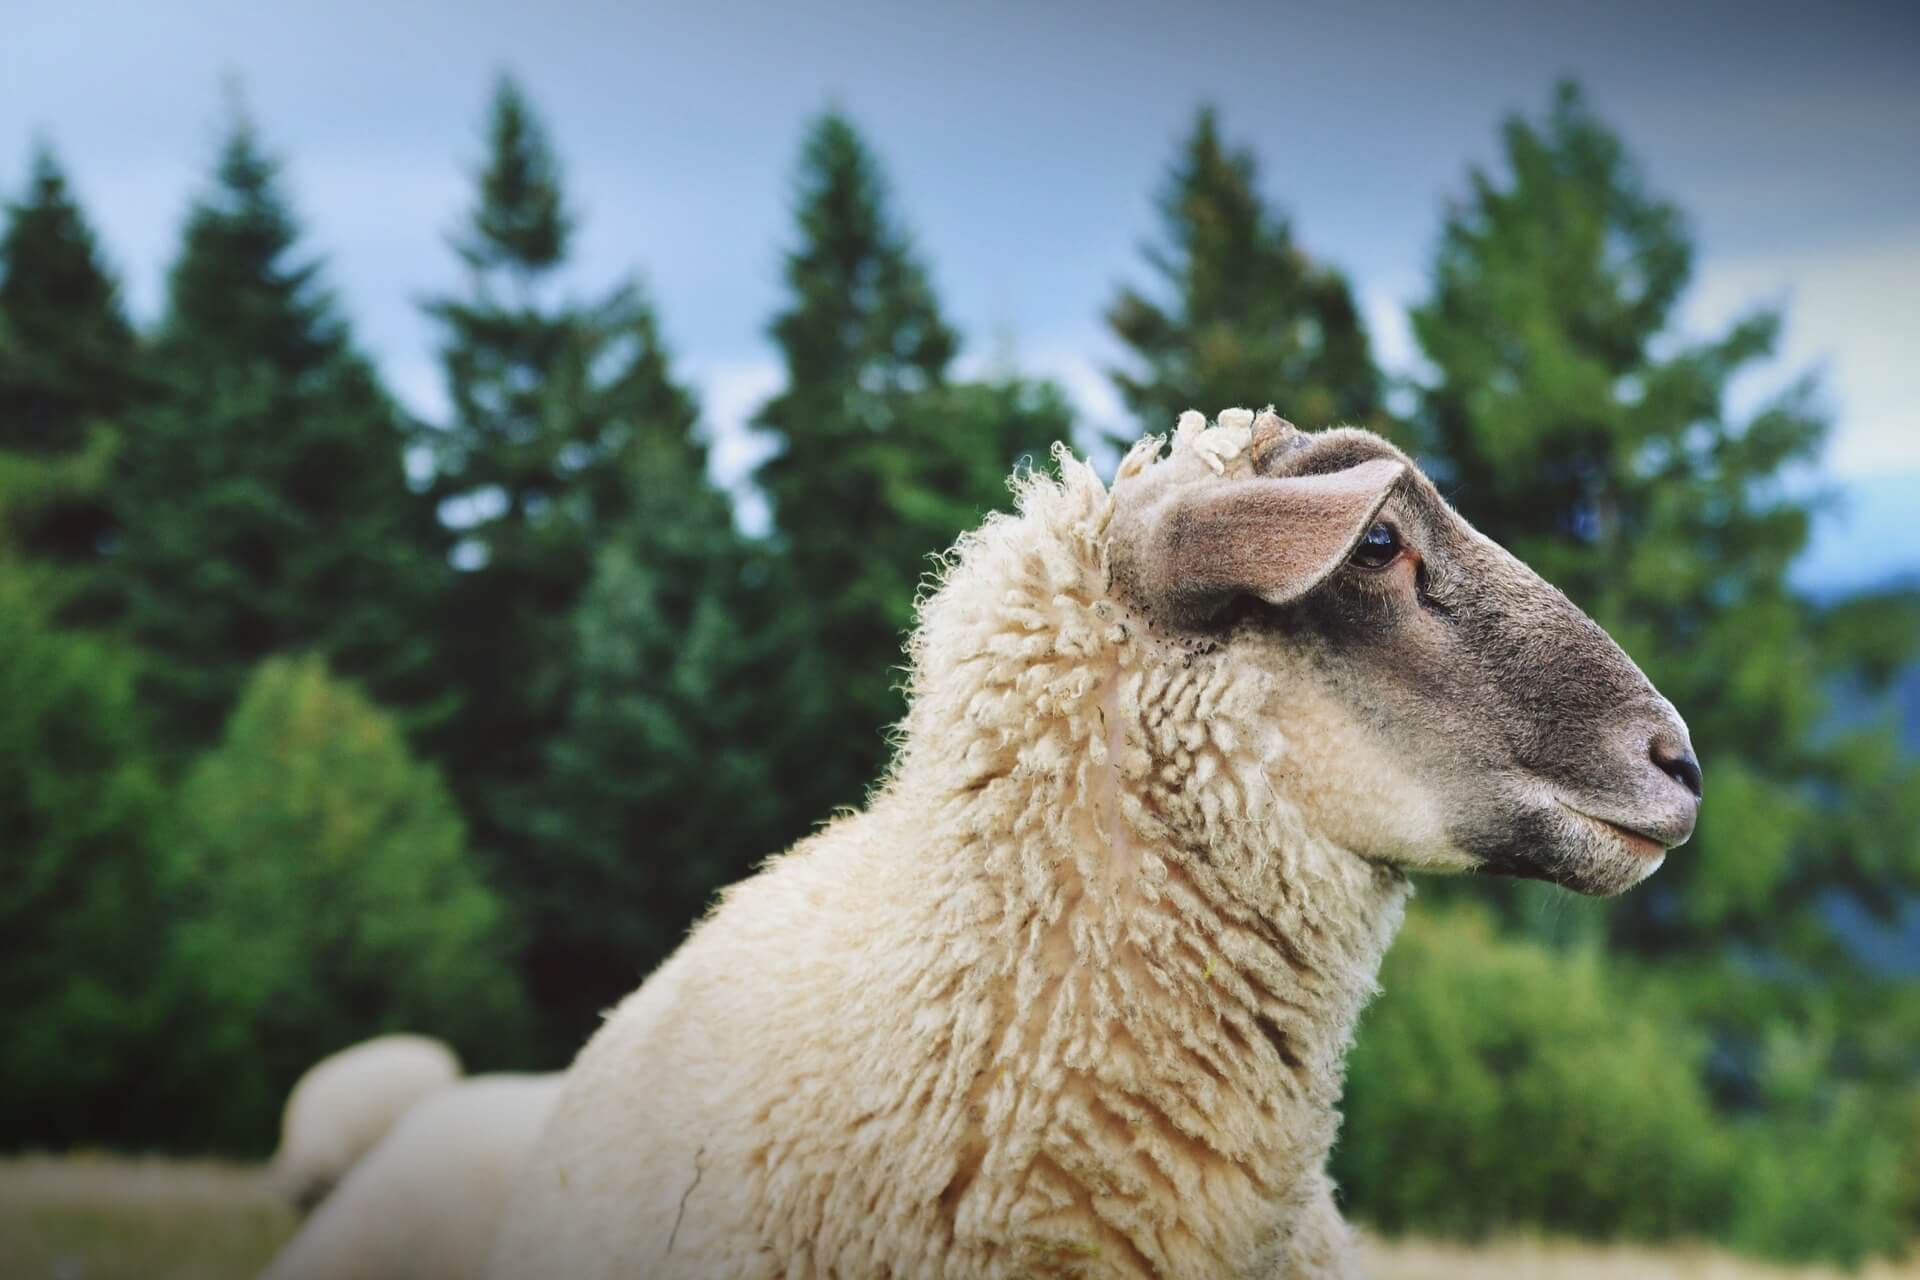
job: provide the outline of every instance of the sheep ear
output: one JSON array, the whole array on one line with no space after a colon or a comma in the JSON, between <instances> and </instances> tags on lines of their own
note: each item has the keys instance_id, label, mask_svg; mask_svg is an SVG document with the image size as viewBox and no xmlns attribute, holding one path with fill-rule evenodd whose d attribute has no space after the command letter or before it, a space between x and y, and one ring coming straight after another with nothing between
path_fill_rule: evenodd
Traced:
<instances>
[{"instance_id":1,"label":"sheep ear","mask_svg":"<svg viewBox=\"0 0 1920 1280\"><path fill-rule=\"evenodd\" d=\"M1407 470L1404 462L1378 457L1339 472L1301 477L1262 478L1181 486L1144 512L1137 528L1123 531L1117 546L1116 573L1150 612L1186 626L1204 622L1235 596L1250 594L1273 604L1285 604L1312 590L1347 559Z\"/></svg>"}]
</instances>

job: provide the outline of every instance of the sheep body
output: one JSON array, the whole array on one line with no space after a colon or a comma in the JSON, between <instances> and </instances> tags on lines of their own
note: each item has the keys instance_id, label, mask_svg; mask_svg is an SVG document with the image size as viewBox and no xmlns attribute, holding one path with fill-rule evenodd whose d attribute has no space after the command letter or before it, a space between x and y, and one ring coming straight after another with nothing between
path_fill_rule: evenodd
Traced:
<instances>
[{"instance_id":1,"label":"sheep body","mask_svg":"<svg viewBox=\"0 0 1920 1280\"><path fill-rule=\"evenodd\" d=\"M514 1175L527 1157L560 1092L560 1075L502 1075L473 1076L420 1101L353 1170L275 1259L264 1280L470 1280L481 1275Z\"/></svg>"},{"instance_id":2,"label":"sheep body","mask_svg":"<svg viewBox=\"0 0 1920 1280\"><path fill-rule=\"evenodd\" d=\"M373 1038L327 1056L304 1073L290 1094L283 1112L281 1141L269 1168L274 1185L301 1209L319 1202L416 1102L460 1078L461 1065L453 1050L438 1040L418 1035L396 1034Z\"/></svg>"},{"instance_id":3,"label":"sheep body","mask_svg":"<svg viewBox=\"0 0 1920 1280\"><path fill-rule=\"evenodd\" d=\"M1346 1275L1350 1250L1322 1168L1337 1128L1342 1059L1409 890L1402 874L1338 847L1305 810L1352 802L1315 781L1369 748L1311 684L1153 634L1112 598L1105 553L1112 498L1090 468L1059 451L1059 475L1023 478L1017 515L996 516L960 542L914 636L911 708L893 771L864 812L841 818L729 891L684 946L614 1013L582 1054L508 1210L490 1275L687 1278ZM1245 473L1249 430L1239 417L1228 427L1181 431L1170 460L1136 448L1120 475L1169 466L1190 477ZM1283 800L1268 779L1278 769L1291 779Z\"/></svg>"}]
</instances>

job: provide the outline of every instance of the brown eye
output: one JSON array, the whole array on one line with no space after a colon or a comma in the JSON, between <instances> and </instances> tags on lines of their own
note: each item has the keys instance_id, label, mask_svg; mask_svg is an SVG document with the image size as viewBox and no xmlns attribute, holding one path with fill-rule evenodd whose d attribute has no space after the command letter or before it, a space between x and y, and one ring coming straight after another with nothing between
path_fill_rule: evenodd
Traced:
<instances>
[{"instance_id":1,"label":"brown eye","mask_svg":"<svg viewBox=\"0 0 1920 1280\"><path fill-rule=\"evenodd\" d=\"M1375 523L1363 536L1349 557L1349 563L1359 568L1370 570L1382 569L1393 563L1405 548L1395 530L1387 524Z\"/></svg>"}]
</instances>

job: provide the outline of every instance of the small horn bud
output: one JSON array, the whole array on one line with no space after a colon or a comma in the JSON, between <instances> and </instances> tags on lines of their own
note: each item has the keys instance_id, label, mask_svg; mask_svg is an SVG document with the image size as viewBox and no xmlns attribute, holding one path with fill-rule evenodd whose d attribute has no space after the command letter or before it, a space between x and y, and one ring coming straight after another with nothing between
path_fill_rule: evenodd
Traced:
<instances>
[{"instance_id":1,"label":"small horn bud","mask_svg":"<svg viewBox=\"0 0 1920 1280\"><path fill-rule=\"evenodd\" d=\"M1293 424L1282 418L1269 406L1255 418L1252 426L1251 457L1255 473L1264 475L1279 458L1296 447L1300 440L1301 432Z\"/></svg>"}]
</instances>

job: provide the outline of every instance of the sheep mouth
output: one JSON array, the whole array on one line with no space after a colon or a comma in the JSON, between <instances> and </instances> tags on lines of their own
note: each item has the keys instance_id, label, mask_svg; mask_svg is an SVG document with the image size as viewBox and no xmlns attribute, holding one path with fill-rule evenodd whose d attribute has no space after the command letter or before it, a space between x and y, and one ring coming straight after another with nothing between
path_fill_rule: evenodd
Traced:
<instances>
[{"instance_id":1,"label":"sheep mouth","mask_svg":"<svg viewBox=\"0 0 1920 1280\"><path fill-rule=\"evenodd\" d=\"M1562 807L1632 854L1649 859L1663 857L1671 846L1666 842L1651 834L1615 821L1599 817L1559 801Z\"/></svg>"},{"instance_id":2,"label":"sheep mouth","mask_svg":"<svg viewBox=\"0 0 1920 1280\"><path fill-rule=\"evenodd\" d=\"M1498 836L1478 846L1480 874L1544 881L1590 897L1613 897L1645 880L1663 865L1668 850L1676 841L1666 840L1639 826L1596 816L1553 796L1522 814L1510 814Z\"/></svg>"}]
</instances>

